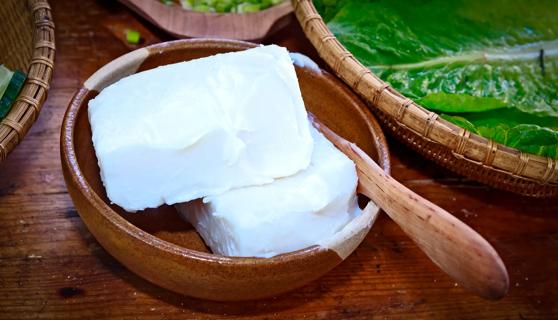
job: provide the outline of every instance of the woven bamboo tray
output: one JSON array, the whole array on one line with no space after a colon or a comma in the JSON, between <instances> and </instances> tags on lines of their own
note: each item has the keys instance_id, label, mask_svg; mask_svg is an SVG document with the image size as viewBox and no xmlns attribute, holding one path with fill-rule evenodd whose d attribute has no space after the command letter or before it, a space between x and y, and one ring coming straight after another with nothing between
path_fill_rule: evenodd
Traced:
<instances>
[{"instance_id":1,"label":"woven bamboo tray","mask_svg":"<svg viewBox=\"0 0 558 320\"><path fill-rule=\"evenodd\" d=\"M377 77L357 60L336 38L330 31L310 0L293 0L295 13L305 33L321 56L337 75L365 100L387 129L396 137L426 157L451 170L494 187L533 197L545 198L558 196L558 166L556 160L522 152L479 136L440 118L436 113L429 111L401 94Z\"/></svg>"},{"instance_id":2,"label":"woven bamboo tray","mask_svg":"<svg viewBox=\"0 0 558 320\"><path fill-rule=\"evenodd\" d=\"M0 40L0 63L13 70L18 68L27 74L27 79L19 95L8 114L0 123L0 164L23 138L37 118L43 104L46 98L53 70L55 50L54 25L48 0L0 0L0 29L2 33Z\"/></svg>"}]
</instances>

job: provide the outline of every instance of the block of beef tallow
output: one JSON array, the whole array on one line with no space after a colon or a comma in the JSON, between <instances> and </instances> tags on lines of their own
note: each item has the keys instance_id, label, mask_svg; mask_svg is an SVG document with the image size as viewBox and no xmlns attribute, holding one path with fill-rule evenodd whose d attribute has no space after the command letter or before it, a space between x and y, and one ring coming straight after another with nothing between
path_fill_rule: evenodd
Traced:
<instances>
[{"instance_id":1,"label":"block of beef tallow","mask_svg":"<svg viewBox=\"0 0 558 320\"><path fill-rule=\"evenodd\" d=\"M314 142L314 148L310 165L305 169L292 176L278 179L267 185L248 187L230 190L222 194L206 197L202 201L198 200L176 205L181 215L193 225L214 253L227 256L244 256L269 257L315 245L327 240L340 230L352 219L362 212L358 207L356 196L357 176L354 163L313 127L311 130Z\"/></svg>"},{"instance_id":2,"label":"block of beef tallow","mask_svg":"<svg viewBox=\"0 0 558 320\"><path fill-rule=\"evenodd\" d=\"M307 117L293 64L286 49L271 44L239 52L222 54L190 61L163 66L126 77L104 89L100 94L89 102L89 120L91 125L93 145L97 156L102 180L110 200L128 211L134 211L187 201L206 196L222 193L232 188L269 183L276 178L292 175L308 166L312 151L312 142Z\"/></svg>"}]
</instances>

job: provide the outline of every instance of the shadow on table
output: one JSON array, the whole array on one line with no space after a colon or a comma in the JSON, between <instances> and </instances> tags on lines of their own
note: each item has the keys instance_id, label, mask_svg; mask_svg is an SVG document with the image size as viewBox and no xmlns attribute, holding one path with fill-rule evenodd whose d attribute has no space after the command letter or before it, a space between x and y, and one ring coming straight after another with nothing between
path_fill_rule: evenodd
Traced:
<instances>
[{"instance_id":1,"label":"shadow on table","mask_svg":"<svg viewBox=\"0 0 558 320\"><path fill-rule=\"evenodd\" d=\"M535 217L554 216L558 208L558 202L554 199L536 199L493 188L489 186L459 175L448 170L423 157L416 152L391 137L388 141L392 155L392 160L396 159L392 165L395 178L417 193L437 204L464 221L472 215L476 217L504 214L510 214L528 217ZM445 191L440 193L440 185Z\"/></svg>"},{"instance_id":2,"label":"shadow on table","mask_svg":"<svg viewBox=\"0 0 558 320\"><path fill-rule=\"evenodd\" d=\"M137 291L145 294L166 304L172 305L179 309L183 309L200 313L220 315L249 315L272 314L287 309L292 309L310 302L321 299L329 292L333 291L338 286L343 285L344 281L351 281L351 277L356 274L364 266L359 263L352 263L348 261L357 257L350 257L327 275L335 277L333 273L341 271L343 281L332 281L322 282L325 276L312 282L304 287L295 290L275 297L257 300L234 302L219 302L187 297L159 287L136 275L121 264L106 251L99 248L99 250L92 250L92 254L98 261L119 278L126 282ZM82 237L94 241L94 246L101 247L84 225L78 229ZM351 268L351 271L338 269L347 267Z\"/></svg>"}]
</instances>

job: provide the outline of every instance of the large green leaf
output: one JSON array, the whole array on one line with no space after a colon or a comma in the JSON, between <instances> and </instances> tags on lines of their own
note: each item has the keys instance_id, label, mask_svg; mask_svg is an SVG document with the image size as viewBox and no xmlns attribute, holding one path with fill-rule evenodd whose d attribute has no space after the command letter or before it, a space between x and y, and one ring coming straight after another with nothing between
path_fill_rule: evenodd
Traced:
<instances>
[{"instance_id":1,"label":"large green leaf","mask_svg":"<svg viewBox=\"0 0 558 320\"><path fill-rule=\"evenodd\" d=\"M345 0L341 1L321 0L316 2L317 7L324 15L329 27L338 38L359 60L395 88L432 110L457 116L475 126L479 120L470 121L473 114L490 119L474 132L525 151L548 156L556 156L556 149L542 148L549 141L544 133L558 127L558 38L558 0L528 0L457 0L453 1L431 0L387 0L369 1ZM528 123L518 118L511 128L504 117L512 114L509 110L530 118ZM517 140L501 139L501 123ZM459 125L467 127L464 121L452 121ZM524 130L530 134L518 134L519 130ZM536 149L538 138L541 148Z\"/></svg>"},{"instance_id":2,"label":"large green leaf","mask_svg":"<svg viewBox=\"0 0 558 320\"><path fill-rule=\"evenodd\" d=\"M519 124L514 121L506 122L499 121L498 119L490 118L483 119L479 122L471 121L465 117L442 114L443 118L457 125L482 136L488 136L492 139L500 143L534 154L541 154L558 159L558 132L550 128L544 127L534 124Z\"/></svg>"}]
</instances>

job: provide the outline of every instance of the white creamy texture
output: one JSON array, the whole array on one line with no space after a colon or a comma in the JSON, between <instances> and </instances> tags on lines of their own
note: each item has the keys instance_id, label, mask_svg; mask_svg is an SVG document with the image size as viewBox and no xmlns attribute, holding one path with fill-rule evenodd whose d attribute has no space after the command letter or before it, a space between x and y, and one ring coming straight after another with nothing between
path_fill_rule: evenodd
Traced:
<instances>
[{"instance_id":1,"label":"white creamy texture","mask_svg":"<svg viewBox=\"0 0 558 320\"><path fill-rule=\"evenodd\" d=\"M269 183L275 178L292 175L309 165L313 145L307 117L293 65L286 49L272 45L233 53L221 54L196 60L163 66L126 77L104 89L97 97L89 102L89 120L91 125L93 143L101 171L101 177L110 200L129 211L134 211L166 204L173 204L224 192L232 188Z\"/></svg>"},{"instance_id":2,"label":"white creamy texture","mask_svg":"<svg viewBox=\"0 0 558 320\"><path fill-rule=\"evenodd\" d=\"M317 73L321 73L321 69L320 68L312 59L305 55L301 53L293 52L291 52L290 55L292 61L294 65L295 65L302 68L308 68Z\"/></svg>"},{"instance_id":3,"label":"white creamy texture","mask_svg":"<svg viewBox=\"0 0 558 320\"><path fill-rule=\"evenodd\" d=\"M330 238L356 216L360 214L356 199L357 176L354 163L341 152L319 132L312 128L312 135L314 139L314 149L309 167L293 176L277 179L271 184L234 189L219 195L204 198L203 202L198 200L176 206L185 219L190 221L214 253L229 256L245 256L268 257L305 248L309 246L319 244Z\"/></svg>"}]
</instances>

